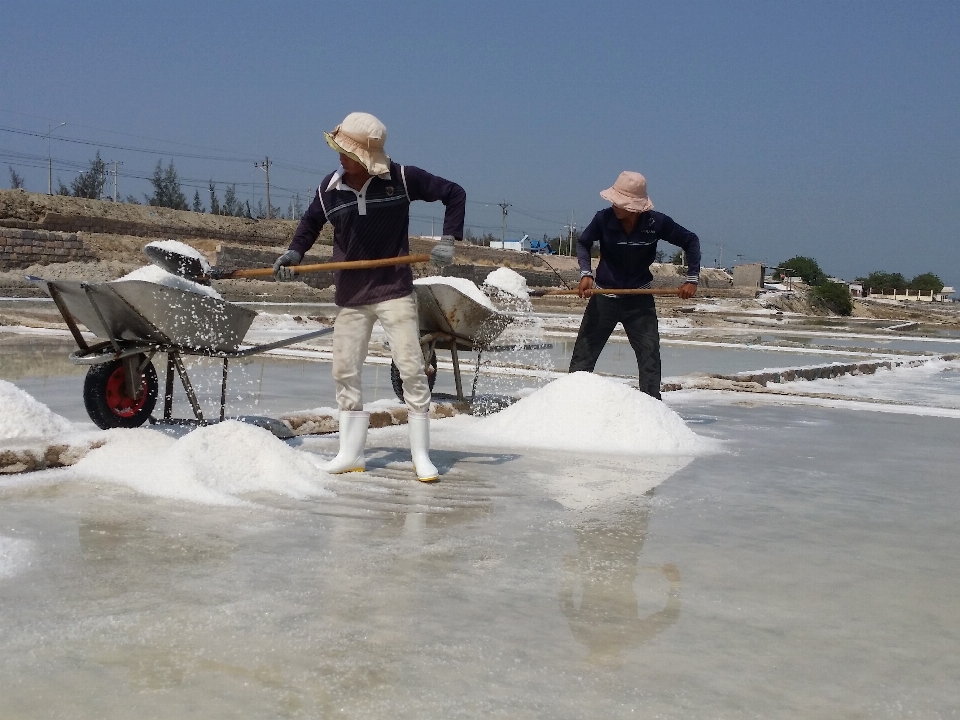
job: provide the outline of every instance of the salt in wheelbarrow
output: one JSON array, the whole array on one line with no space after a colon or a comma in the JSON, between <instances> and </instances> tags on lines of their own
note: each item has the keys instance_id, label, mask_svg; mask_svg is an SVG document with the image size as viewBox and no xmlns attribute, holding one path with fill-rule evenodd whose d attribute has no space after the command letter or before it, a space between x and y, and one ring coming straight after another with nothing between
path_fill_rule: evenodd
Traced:
<instances>
[{"instance_id":1,"label":"salt in wheelbarrow","mask_svg":"<svg viewBox=\"0 0 960 720\"><path fill-rule=\"evenodd\" d=\"M474 401L481 364L481 353L522 349L528 350L550 348L550 344L536 344L496 346L492 343L514 319L510 316L485 306L450 284L417 282L414 286L418 304L420 341L429 387L433 390L437 373L437 361L436 350L449 350L451 354L457 400L465 401L458 352L462 350L477 353L470 400ZM398 398L403 401L402 379L395 363L391 363L391 384Z\"/></svg>"},{"instance_id":2,"label":"salt in wheelbarrow","mask_svg":"<svg viewBox=\"0 0 960 720\"><path fill-rule=\"evenodd\" d=\"M313 339L332 332L330 327L271 343L240 349L242 341L256 315L253 311L217 298L141 280L130 280L109 282L51 281L36 277L27 277L45 290L55 303L78 345L78 350L69 355L72 363L91 366L84 380L83 399L89 417L100 428L131 428L158 421L152 416L159 394L158 376L151 360L158 354L165 354L167 359L162 422L173 424L208 424L183 362L183 356L202 356L223 359L219 420L225 420L228 363L231 358L241 358ZM176 419L172 416L174 372L178 375L194 414L195 419ZM292 437L288 428L276 419L247 416L236 418L266 428L279 437ZM81 323L102 341L88 345L77 324Z\"/></svg>"}]
</instances>

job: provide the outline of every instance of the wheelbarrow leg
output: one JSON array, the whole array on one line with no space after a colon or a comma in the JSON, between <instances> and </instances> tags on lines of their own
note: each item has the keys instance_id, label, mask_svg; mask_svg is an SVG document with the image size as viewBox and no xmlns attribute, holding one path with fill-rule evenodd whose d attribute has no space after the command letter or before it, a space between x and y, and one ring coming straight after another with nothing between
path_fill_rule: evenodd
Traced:
<instances>
[{"instance_id":1,"label":"wheelbarrow leg","mask_svg":"<svg viewBox=\"0 0 960 720\"><path fill-rule=\"evenodd\" d=\"M179 352L172 353L174 363L195 415L202 426L206 424L195 392L187 374L186 370Z\"/></svg>"},{"instance_id":2,"label":"wheelbarrow leg","mask_svg":"<svg viewBox=\"0 0 960 720\"><path fill-rule=\"evenodd\" d=\"M124 370L124 376L127 395L137 401L139 401L143 395L143 386L142 373L137 356L127 356L122 359Z\"/></svg>"},{"instance_id":3,"label":"wheelbarrow leg","mask_svg":"<svg viewBox=\"0 0 960 720\"><path fill-rule=\"evenodd\" d=\"M461 375L456 341L453 341L451 347L451 352L457 398L460 402L465 400L463 395Z\"/></svg>"},{"instance_id":4,"label":"wheelbarrow leg","mask_svg":"<svg viewBox=\"0 0 960 720\"><path fill-rule=\"evenodd\" d=\"M174 362L172 352L167 352L167 363L165 384L164 405L164 413L163 417L166 422L172 420L173 387L174 377Z\"/></svg>"},{"instance_id":5,"label":"wheelbarrow leg","mask_svg":"<svg viewBox=\"0 0 960 720\"><path fill-rule=\"evenodd\" d=\"M226 391L227 384L228 364L228 358L224 356L223 361L221 392L220 405L220 421L224 421L225 417Z\"/></svg>"}]
</instances>

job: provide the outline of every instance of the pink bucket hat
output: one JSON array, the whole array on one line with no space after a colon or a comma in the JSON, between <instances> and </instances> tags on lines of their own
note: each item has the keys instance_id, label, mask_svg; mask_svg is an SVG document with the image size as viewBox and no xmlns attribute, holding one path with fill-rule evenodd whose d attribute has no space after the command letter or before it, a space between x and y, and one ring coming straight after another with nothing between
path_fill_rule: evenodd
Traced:
<instances>
[{"instance_id":1,"label":"pink bucket hat","mask_svg":"<svg viewBox=\"0 0 960 720\"><path fill-rule=\"evenodd\" d=\"M652 210L654 206L647 194L646 180L641 173L629 171L623 171L612 187L600 192L601 196L616 206L629 211L639 213Z\"/></svg>"},{"instance_id":2,"label":"pink bucket hat","mask_svg":"<svg viewBox=\"0 0 960 720\"><path fill-rule=\"evenodd\" d=\"M386 139L386 129L382 122L371 114L356 112L348 115L332 133L323 132L328 145L337 152L346 154L361 163L371 175L379 175L389 172L390 159L383 150Z\"/></svg>"}]
</instances>

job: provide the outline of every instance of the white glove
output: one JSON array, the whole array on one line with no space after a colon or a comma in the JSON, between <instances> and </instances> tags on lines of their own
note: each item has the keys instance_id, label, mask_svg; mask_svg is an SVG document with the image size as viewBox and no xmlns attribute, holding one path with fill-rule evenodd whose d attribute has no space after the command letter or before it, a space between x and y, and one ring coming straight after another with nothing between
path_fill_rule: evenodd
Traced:
<instances>
[{"instance_id":1,"label":"white glove","mask_svg":"<svg viewBox=\"0 0 960 720\"><path fill-rule=\"evenodd\" d=\"M452 264L454 256L454 246L455 240L452 235L443 235L432 250L430 255L432 264L437 266L442 267Z\"/></svg>"},{"instance_id":2,"label":"white glove","mask_svg":"<svg viewBox=\"0 0 960 720\"><path fill-rule=\"evenodd\" d=\"M291 281L295 279L295 273L291 267L299 265L302 259L302 255L298 252L293 250L288 250L276 260L273 266L273 271L277 281Z\"/></svg>"}]
</instances>

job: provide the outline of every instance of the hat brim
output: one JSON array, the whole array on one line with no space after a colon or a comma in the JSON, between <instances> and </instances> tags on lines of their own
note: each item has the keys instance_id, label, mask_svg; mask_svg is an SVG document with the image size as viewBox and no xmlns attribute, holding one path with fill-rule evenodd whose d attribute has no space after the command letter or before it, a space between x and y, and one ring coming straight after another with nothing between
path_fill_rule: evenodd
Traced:
<instances>
[{"instance_id":1,"label":"hat brim","mask_svg":"<svg viewBox=\"0 0 960 720\"><path fill-rule=\"evenodd\" d=\"M364 166L370 175L381 175L390 171L390 158L383 151L375 150L369 150L345 135L339 134L335 137L333 133L324 132L324 137L328 145L337 152L347 155Z\"/></svg>"},{"instance_id":2,"label":"hat brim","mask_svg":"<svg viewBox=\"0 0 960 720\"><path fill-rule=\"evenodd\" d=\"M620 192L613 187L600 192L601 197L610 202L614 205L628 211L638 213L645 212L654 208L652 201L648 198L640 198L626 195Z\"/></svg>"}]
</instances>

